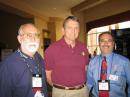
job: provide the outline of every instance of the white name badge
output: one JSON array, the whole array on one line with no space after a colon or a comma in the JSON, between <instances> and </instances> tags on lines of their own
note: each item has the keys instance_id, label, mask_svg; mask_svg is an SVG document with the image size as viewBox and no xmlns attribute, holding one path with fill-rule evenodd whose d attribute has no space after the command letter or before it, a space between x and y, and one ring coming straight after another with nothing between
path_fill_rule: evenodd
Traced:
<instances>
[{"instance_id":1,"label":"white name badge","mask_svg":"<svg viewBox=\"0 0 130 97\"><path fill-rule=\"evenodd\" d=\"M34 75L33 74L32 81L32 87L42 87L42 77L38 74Z\"/></svg>"},{"instance_id":2,"label":"white name badge","mask_svg":"<svg viewBox=\"0 0 130 97\"><path fill-rule=\"evenodd\" d=\"M34 96L35 97L44 97L44 94L39 91L37 91Z\"/></svg>"},{"instance_id":3,"label":"white name badge","mask_svg":"<svg viewBox=\"0 0 130 97\"><path fill-rule=\"evenodd\" d=\"M98 87L99 91L109 91L110 86L110 82L107 80L99 80L98 83Z\"/></svg>"},{"instance_id":4,"label":"white name badge","mask_svg":"<svg viewBox=\"0 0 130 97\"><path fill-rule=\"evenodd\" d=\"M109 80L118 81L119 77L116 75L114 75L110 74L109 76Z\"/></svg>"}]
</instances>

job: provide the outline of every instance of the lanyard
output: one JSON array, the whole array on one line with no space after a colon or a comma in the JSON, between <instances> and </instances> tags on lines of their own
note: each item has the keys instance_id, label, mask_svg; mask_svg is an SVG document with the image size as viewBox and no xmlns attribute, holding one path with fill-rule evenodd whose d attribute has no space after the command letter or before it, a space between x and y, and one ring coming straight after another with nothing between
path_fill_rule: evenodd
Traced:
<instances>
[{"instance_id":1,"label":"lanyard","mask_svg":"<svg viewBox=\"0 0 130 97\"><path fill-rule=\"evenodd\" d=\"M98 79L100 80L101 66L102 62L102 56L100 54L99 63L99 69L98 67L99 73L98 71L99 75L98 73ZM111 58L110 67L110 73L109 74L111 74L112 67L114 58L114 53L113 53ZM109 65L107 61L107 68L108 70L108 65ZM108 74L108 72L106 73ZM107 58L107 57L106 56L106 58Z\"/></svg>"},{"instance_id":2,"label":"lanyard","mask_svg":"<svg viewBox=\"0 0 130 97\"><path fill-rule=\"evenodd\" d=\"M26 66L28 67L29 71L33 74L34 73L31 67L28 63L26 59L29 58L21 52L19 48L18 51L19 52L22 59L24 61ZM36 63L37 63L38 68L37 69L39 75L40 73L40 64L39 63L41 62L37 61ZM34 64L33 67L34 69Z\"/></svg>"}]
</instances>

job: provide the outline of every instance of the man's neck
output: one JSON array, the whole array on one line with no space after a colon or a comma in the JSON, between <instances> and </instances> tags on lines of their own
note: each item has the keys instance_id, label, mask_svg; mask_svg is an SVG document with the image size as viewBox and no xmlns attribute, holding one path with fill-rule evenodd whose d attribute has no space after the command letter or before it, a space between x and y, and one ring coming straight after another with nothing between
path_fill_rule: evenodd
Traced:
<instances>
[{"instance_id":1,"label":"man's neck","mask_svg":"<svg viewBox=\"0 0 130 97\"><path fill-rule=\"evenodd\" d=\"M34 54L27 51L23 49L21 49L22 53L32 58L34 58L34 56L35 52Z\"/></svg>"},{"instance_id":2,"label":"man's neck","mask_svg":"<svg viewBox=\"0 0 130 97\"><path fill-rule=\"evenodd\" d=\"M74 39L74 41L66 39L67 38L64 38L66 43L72 47L73 49L75 47L76 41Z\"/></svg>"}]
</instances>

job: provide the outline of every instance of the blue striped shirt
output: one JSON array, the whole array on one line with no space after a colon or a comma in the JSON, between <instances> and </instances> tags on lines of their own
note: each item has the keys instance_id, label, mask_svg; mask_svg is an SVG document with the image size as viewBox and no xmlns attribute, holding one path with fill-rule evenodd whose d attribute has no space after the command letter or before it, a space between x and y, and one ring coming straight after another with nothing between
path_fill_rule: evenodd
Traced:
<instances>
[{"instance_id":1,"label":"blue striped shirt","mask_svg":"<svg viewBox=\"0 0 130 97\"><path fill-rule=\"evenodd\" d=\"M130 61L125 57L118 54L112 53L107 55L106 54L107 66L108 64L107 73L107 79L110 80L110 89L109 93L110 97L126 97L126 82L128 85L128 90L127 88L128 97L130 97ZM93 87L92 93L93 93L95 97L98 97L98 80L100 80L101 65L102 57L101 55L98 55L92 59L91 60L88 67L87 74L87 85L89 89L89 90Z\"/></svg>"}]
</instances>

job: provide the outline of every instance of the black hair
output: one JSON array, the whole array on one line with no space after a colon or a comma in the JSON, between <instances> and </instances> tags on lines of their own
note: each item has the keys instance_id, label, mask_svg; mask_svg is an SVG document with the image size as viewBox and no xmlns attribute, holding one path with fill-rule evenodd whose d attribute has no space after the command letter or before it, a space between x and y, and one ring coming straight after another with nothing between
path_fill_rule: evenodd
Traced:
<instances>
[{"instance_id":1,"label":"black hair","mask_svg":"<svg viewBox=\"0 0 130 97\"><path fill-rule=\"evenodd\" d=\"M110 32L104 32L100 34L98 38L98 39L100 43L100 39L102 35L107 34L111 36L114 42L115 40L115 39L112 33Z\"/></svg>"}]
</instances>

